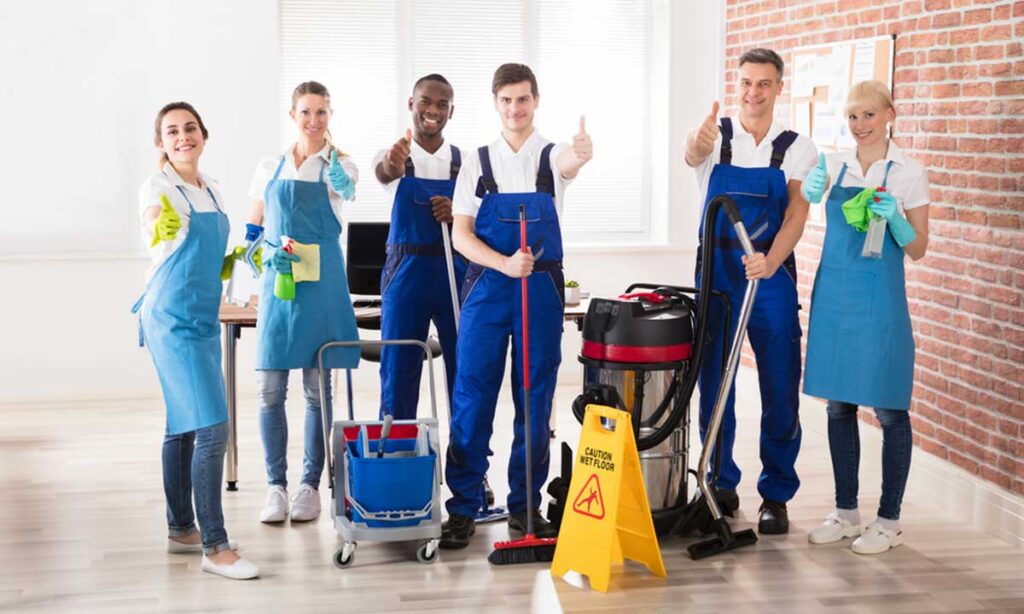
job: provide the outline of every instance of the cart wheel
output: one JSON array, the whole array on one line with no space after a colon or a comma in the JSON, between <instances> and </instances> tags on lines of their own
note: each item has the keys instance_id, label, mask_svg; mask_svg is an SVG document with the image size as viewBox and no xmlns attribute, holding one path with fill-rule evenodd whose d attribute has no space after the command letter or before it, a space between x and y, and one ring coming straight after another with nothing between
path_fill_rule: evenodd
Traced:
<instances>
[{"instance_id":1,"label":"cart wheel","mask_svg":"<svg viewBox=\"0 0 1024 614\"><path fill-rule=\"evenodd\" d=\"M354 560L354 551L356 547L356 542L346 542L343 546L335 551L333 557L333 561L336 567L343 569L349 567Z\"/></svg>"},{"instance_id":2,"label":"cart wheel","mask_svg":"<svg viewBox=\"0 0 1024 614\"><path fill-rule=\"evenodd\" d=\"M416 553L417 561L424 564L430 564L436 561L438 557L437 554L438 540L430 540L419 547Z\"/></svg>"}]
</instances>

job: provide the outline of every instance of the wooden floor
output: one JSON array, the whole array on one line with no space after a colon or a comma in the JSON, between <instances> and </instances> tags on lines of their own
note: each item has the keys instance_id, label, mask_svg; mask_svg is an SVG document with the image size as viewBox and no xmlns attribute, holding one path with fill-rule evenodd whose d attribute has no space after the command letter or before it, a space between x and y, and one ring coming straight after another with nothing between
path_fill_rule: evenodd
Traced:
<instances>
[{"instance_id":1,"label":"wooden floor","mask_svg":"<svg viewBox=\"0 0 1024 614\"><path fill-rule=\"evenodd\" d=\"M229 535L240 543L240 553L262 567L262 579L238 583L200 572L199 555L166 555L164 506L160 475L162 408L157 400L0 407L3 424L0 441L0 610L16 612L141 612L176 611L307 612L475 611L796 612L931 612L1024 611L1024 552L981 531L965 529L924 497L909 496L904 506L905 545L885 555L865 557L852 554L847 543L810 547L806 535L832 508L832 481L821 406L804 403L804 445L798 465L804 485L790 506L792 526L789 536L763 538L756 546L695 563L684 554L687 541L667 538L661 546L669 577L660 580L629 564L614 573L610 593L601 594L550 576L545 565L493 568L485 560L492 541L508 537L504 523L481 528L468 550L442 553L441 561L427 567L413 561L413 547L361 543L353 567L338 571L329 560L338 542L328 518L301 525L267 526L256 520L265 494L254 399L242 399L240 427L240 491L223 495ZM741 488L741 527L749 527L759 503L753 486L758 468L755 402L740 392L737 456L746 473ZM867 521L873 519L879 491L878 435L863 427L862 508ZM559 436L574 444L579 430L567 409L577 389L564 385L558 390ZM289 477L296 483L301 462L301 402L290 402L292 433ZM492 482L504 498L504 470L509 438L505 427L496 436ZM499 410L499 426L512 424L507 397Z\"/></svg>"}]
</instances>

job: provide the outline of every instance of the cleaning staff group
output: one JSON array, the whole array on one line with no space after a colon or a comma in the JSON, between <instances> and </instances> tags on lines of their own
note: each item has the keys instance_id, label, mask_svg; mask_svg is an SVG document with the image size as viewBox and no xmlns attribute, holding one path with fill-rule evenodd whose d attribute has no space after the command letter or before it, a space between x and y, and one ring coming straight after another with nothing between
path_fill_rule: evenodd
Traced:
<instances>
[{"instance_id":1,"label":"cleaning staff group","mask_svg":"<svg viewBox=\"0 0 1024 614\"><path fill-rule=\"evenodd\" d=\"M723 192L735 199L758 254L745 258L726 223L716 239L713 285L737 301L747 279L763 279L748 329L758 368L762 399L759 531L770 535L789 531L786 504L800 485L794 467L799 447L800 330L794 252L810 208L825 196L826 238L811 304L805 392L828 399L829 434L836 484L836 509L809 537L813 544L852 538L855 553L880 553L900 544L899 512L910 462L909 404L913 373L913 341L904 288L903 254L920 259L927 249L928 190L925 169L888 140L896 109L886 85L867 81L852 88L846 109L856 151L819 156L809 139L779 126L773 119L774 103L782 88L783 60L770 49L753 49L740 57L739 115L718 118L718 107L687 137L686 163L697 170L704 204ZM522 531L531 515L537 536L555 534L538 510L525 510L526 488L537 502L548 471L549 420L559 364L563 314L561 214L564 189L594 154L583 117L571 144L556 145L541 137L532 124L540 93L534 73L523 64L505 64L496 70L491 88L501 124L500 139L467 153L444 142L442 131L453 110L453 88L440 74L418 80L409 104L414 129L374 159L375 176L395 198L382 289L384 338L426 338L432 321L441 338L453 411L446 480L451 491L441 547L464 548L475 531L474 517L483 506L494 413L511 340L515 435L508 469L510 529ZM170 552L204 552L202 570L237 579L257 577L257 567L238 556L224 529L220 498L227 414L220 360L218 316L221 282L248 246L226 252L228 224L216 184L197 169L209 133L194 107L172 102L157 114L155 142L163 157L161 169L146 181L139 196L142 225L154 261L139 303L140 339L149 347L165 396L167 419L163 458ZM264 522L315 520L320 514L319 486L324 460L315 352L322 343L358 339L339 242L342 202L354 199L359 169L330 141L330 93L318 82L305 82L294 90L291 113L298 140L281 155L263 160L253 180L247 242L264 241L250 265L274 269L263 276L258 324L261 424L270 487L261 517ZM857 406L873 406L884 429L883 494L877 521L862 529L857 508ZM403 348L383 352L381 411L402 418L415 417L422 357ZM284 407L289 369L304 369L305 458L300 487L289 503L286 474L287 424ZM736 421L731 398L725 420L718 498L728 512L738 508L739 469L732 456ZM522 428L521 277L529 283L531 407L538 415L529 434ZM720 381L713 354L701 372L701 434ZM864 227L875 217L884 219L888 230L879 252L864 252ZM358 350L337 348L324 359L329 368L354 368L359 362ZM456 255L448 272L441 237L450 222ZM532 484L525 484L525 438L533 447ZM528 249L519 250L520 210L527 219ZM460 290L461 316L448 288L452 276ZM283 291L276 277L294 278L294 288Z\"/></svg>"}]
</instances>

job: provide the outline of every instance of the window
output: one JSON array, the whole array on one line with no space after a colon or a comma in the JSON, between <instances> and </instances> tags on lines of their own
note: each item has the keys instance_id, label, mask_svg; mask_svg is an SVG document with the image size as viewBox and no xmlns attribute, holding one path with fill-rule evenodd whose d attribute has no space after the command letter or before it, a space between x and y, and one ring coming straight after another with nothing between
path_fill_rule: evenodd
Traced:
<instances>
[{"instance_id":1,"label":"window","mask_svg":"<svg viewBox=\"0 0 1024 614\"><path fill-rule=\"evenodd\" d=\"M493 141L499 130L489 87L494 70L501 63L513 61L528 63L538 76L541 100L536 129L555 142L569 141L577 129L579 116L584 114L597 154L566 193L561 226L567 242L636 242L650 238L651 128L649 119L652 13L649 0L491 0L487 2L390 0L281 0L282 108L289 108L292 88L310 78L324 83L332 93L334 143L353 156L360 168L359 199L346 210L349 221L388 220L391 204L373 177L372 161L377 151L390 146L411 125L406 103L416 78L432 72L441 73L455 86L455 114L445 130L447 139L465 151ZM294 126L284 117L282 124L282 144L294 141Z\"/></svg>"}]
</instances>

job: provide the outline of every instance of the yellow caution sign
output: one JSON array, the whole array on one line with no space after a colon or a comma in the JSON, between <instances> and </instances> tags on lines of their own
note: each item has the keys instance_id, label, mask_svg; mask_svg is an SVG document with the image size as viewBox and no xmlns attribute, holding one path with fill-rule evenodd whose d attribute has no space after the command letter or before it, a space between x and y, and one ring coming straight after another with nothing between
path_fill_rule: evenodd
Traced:
<instances>
[{"instance_id":1,"label":"yellow caution sign","mask_svg":"<svg viewBox=\"0 0 1024 614\"><path fill-rule=\"evenodd\" d=\"M639 456L631 429L631 419L629 413L604 406L589 405L586 411L570 486L571 507L564 512L551 570L552 574L560 577L572 570L589 577L591 588L603 592L607 592L612 565L628 559L644 564L654 575L666 577L640 467Z\"/></svg>"}]
</instances>

